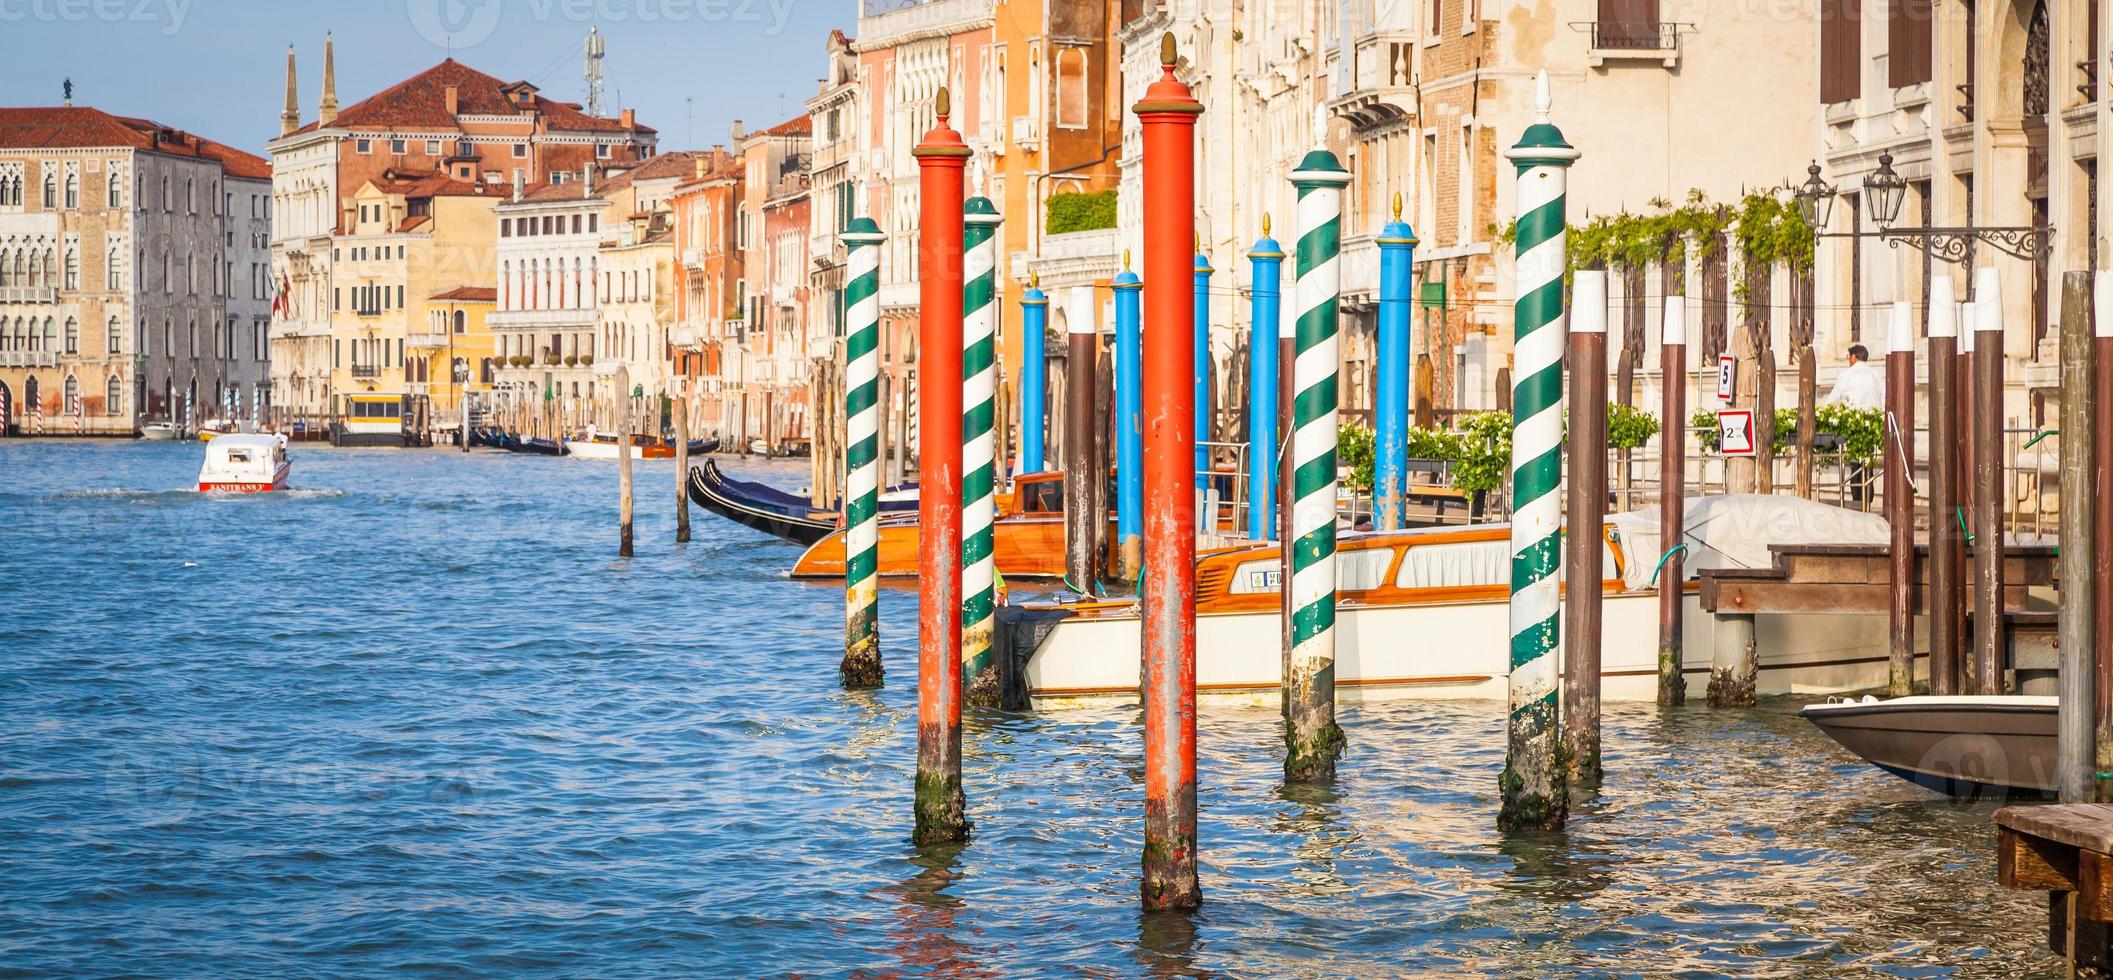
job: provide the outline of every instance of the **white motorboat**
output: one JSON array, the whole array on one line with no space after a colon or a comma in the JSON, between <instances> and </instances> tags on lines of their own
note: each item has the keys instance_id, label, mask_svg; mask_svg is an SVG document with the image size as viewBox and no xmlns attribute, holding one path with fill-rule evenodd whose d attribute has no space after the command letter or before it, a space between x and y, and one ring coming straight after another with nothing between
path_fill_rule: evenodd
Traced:
<instances>
[{"instance_id":1,"label":"white motorboat","mask_svg":"<svg viewBox=\"0 0 2113 980\"><path fill-rule=\"evenodd\" d=\"M204 445L205 458L198 476L198 491L203 492L265 492L285 489L291 466L284 436L261 434L228 434L219 436Z\"/></svg>"},{"instance_id":2,"label":"white motorboat","mask_svg":"<svg viewBox=\"0 0 2113 980\"><path fill-rule=\"evenodd\" d=\"M173 423L165 422L145 422L140 429L140 438L147 441L172 441L176 439L179 433L177 428Z\"/></svg>"},{"instance_id":3,"label":"white motorboat","mask_svg":"<svg viewBox=\"0 0 2113 980\"><path fill-rule=\"evenodd\" d=\"M2058 698L2050 696L2008 695L1980 696L1918 696L1882 700L1869 698L1808 705L1799 713L1840 744L1879 768L1933 790L1960 797L2051 795L2055 790Z\"/></svg>"},{"instance_id":4,"label":"white motorboat","mask_svg":"<svg viewBox=\"0 0 2113 980\"><path fill-rule=\"evenodd\" d=\"M1509 647L1509 525L1490 524L1396 532L1344 533L1338 543L1335 684L1344 698L1499 699L1506 697ZM1197 685L1200 693L1272 700L1279 688L1282 657L1278 548L1270 541L1203 554L1197 566ZM1025 682L1037 707L1068 698L1134 696L1139 684L1140 617L1134 600L1020 604L1018 616L1041 620L1032 630L1003 630L1007 637L1036 636L1026 657ZM1761 693L1837 693L1873 689L1886 681L1887 631L1884 616L1845 614L1820 617L1758 616L1755 623ZM1650 583L1659 552L1655 524L1635 515L1618 515L1604 528L1603 699L1650 700L1656 697L1657 593ZM1689 543L1694 564L1702 568L1767 562L1766 544L1796 542L1799 528L1824 529L1827 541L1884 541L1883 519L1791 498L1699 498L1689 506ZM1686 584L1683 669L1692 690L1705 683L1714 656L1716 621L1699 608L1692 573ZM1694 538L1697 530L1766 527L1770 536L1754 541Z\"/></svg>"}]
</instances>

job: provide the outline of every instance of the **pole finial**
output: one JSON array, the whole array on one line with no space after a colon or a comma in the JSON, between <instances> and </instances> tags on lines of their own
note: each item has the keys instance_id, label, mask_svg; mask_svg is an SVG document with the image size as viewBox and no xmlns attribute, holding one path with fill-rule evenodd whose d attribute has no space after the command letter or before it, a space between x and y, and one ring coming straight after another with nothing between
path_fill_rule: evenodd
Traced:
<instances>
[{"instance_id":1,"label":"pole finial","mask_svg":"<svg viewBox=\"0 0 2113 980\"><path fill-rule=\"evenodd\" d=\"M1163 68L1171 72L1177 61L1177 52L1176 43L1173 33L1170 31L1163 33L1160 46L1160 61Z\"/></svg>"},{"instance_id":2,"label":"pole finial","mask_svg":"<svg viewBox=\"0 0 2113 980\"><path fill-rule=\"evenodd\" d=\"M1039 282L1039 277L1038 270L1030 270L1028 284L1030 289L1038 288Z\"/></svg>"},{"instance_id":3,"label":"pole finial","mask_svg":"<svg viewBox=\"0 0 2113 980\"><path fill-rule=\"evenodd\" d=\"M947 119L950 114L950 96L947 86L939 86L935 98L935 112L938 118L943 121Z\"/></svg>"},{"instance_id":4,"label":"pole finial","mask_svg":"<svg viewBox=\"0 0 2113 980\"><path fill-rule=\"evenodd\" d=\"M1399 221L1401 218L1403 206L1403 201L1401 193L1397 190L1392 197L1392 213L1394 220Z\"/></svg>"},{"instance_id":5,"label":"pole finial","mask_svg":"<svg viewBox=\"0 0 2113 980\"><path fill-rule=\"evenodd\" d=\"M1131 251L1126 247L1122 253L1123 271L1129 271L1131 267Z\"/></svg>"},{"instance_id":6,"label":"pole finial","mask_svg":"<svg viewBox=\"0 0 2113 980\"><path fill-rule=\"evenodd\" d=\"M1535 75L1534 108L1537 122L1546 123L1550 121L1550 111L1552 107L1552 97L1548 72L1543 68Z\"/></svg>"},{"instance_id":7,"label":"pole finial","mask_svg":"<svg viewBox=\"0 0 2113 980\"><path fill-rule=\"evenodd\" d=\"M1268 237L1271 232L1271 217L1269 213L1265 211L1262 215L1261 221L1262 233L1264 237Z\"/></svg>"}]
</instances>

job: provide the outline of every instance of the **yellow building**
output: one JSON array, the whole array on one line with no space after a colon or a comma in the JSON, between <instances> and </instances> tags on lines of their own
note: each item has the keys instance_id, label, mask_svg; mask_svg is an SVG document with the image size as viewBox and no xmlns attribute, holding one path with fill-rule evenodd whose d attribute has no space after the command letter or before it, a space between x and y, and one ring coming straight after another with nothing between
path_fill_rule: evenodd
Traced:
<instances>
[{"instance_id":1,"label":"yellow building","mask_svg":"<svg viewBox=\"0 0 2113 980\"><path fill-rule=\"evenodd\" d=\"M391 171L362 185L351 197L333 245L330 348L334 416L343 414L353 395L364 405L379 404L378 396L400 396L405 433L412 442L429 438L437 422L452 424L460 409L451 367L454 357L468 358L477 379L487 378L493 342L483 314L490 309L496 222L491 209L506 199L503 191L438 175L401 176ZM485 289L482 306L451 292L465 286ZM432 314L438 309L447 315L446 334L438 333ZM395 444L387 436L362 441ZM454 313L463 313L458 333Z\"/></svg>"},{"instance_id":2,"label":"yellow building","mask_svg":"<svg viewBox=\"0 0 2113 980\"><path fill-rule=\"evenodd\" d=\"M494 376L494 341L485 319L496 303L495 287L464 285L445 289L426 298L427 327L423 333L413 331L408 338L410 372L423 380L406 381L411 393L426 395L431 405L434 429L443 432L459 432L463 397L469 396L473 413L488 399Z\"/></svg>"}]
</instances>

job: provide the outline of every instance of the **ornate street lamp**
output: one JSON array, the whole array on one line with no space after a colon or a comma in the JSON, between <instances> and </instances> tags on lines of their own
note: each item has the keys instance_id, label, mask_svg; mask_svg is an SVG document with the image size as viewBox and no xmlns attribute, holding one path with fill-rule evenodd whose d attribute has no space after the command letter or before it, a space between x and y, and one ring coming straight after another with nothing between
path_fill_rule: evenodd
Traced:
<instances>
[{"instance_id":1,"label":"ornate street lamp","mask_svg":"<svg viewBox=\"0 0 2113 980\"><path fill-rule=\"evenodd\" d=\"M1863 180L1863 192L1873 223L1883 231L1897 222L1907 187L1907 181L1893 169L1891 153L1881 153L1878 170Z\"/></svg>"},{"instance_id":2,"label":"ornate street lamp","mask_svg":"<svg viewBox=\"0 0 2113 980\"><path fill-rule=\"evenodd\" d=\"M1821 178L1821 168L1815 160L1808 168L1808 179L1793 192L1805 224L1816 232L1824 229L1828 223L1837 195L1836 189Z\"/></svg>"}]
</instances>

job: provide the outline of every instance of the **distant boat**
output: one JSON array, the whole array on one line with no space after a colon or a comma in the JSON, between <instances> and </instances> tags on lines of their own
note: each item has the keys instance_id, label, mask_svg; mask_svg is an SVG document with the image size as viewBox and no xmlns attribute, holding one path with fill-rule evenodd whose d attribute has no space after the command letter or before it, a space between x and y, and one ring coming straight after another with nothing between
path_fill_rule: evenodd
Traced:
<instances>
[{"instance_id":1,"label":"distant boat","mask_svg":"<svg viewBox=\"0 0 2113 980\"><path fill-rule=\"evenodd\" d=\"M276 435L230 433L218 436L205 447L205 458L199 474L197 488L199 492L265 492L285 489L291 466L284 439Z\"/></svg>"},{"instance_id":2,"label":"distant boat","mask_svg":"<svg viewBox=\"0 0 2113 980\"><path fill-rule=\"evenodd\" d=\"M169 422L150 422L142 425L140 429L140 438L147 441L172 441L177 438L178 431L175 425Z\"/></svg>"},{"instance_id":3,"label":"distant boat","mask_svg":"<svg viewBox=\"0 0 2113 980\"><path fill-rule=\"evenodd\" d=\"M1808 705L1799 713L1837 742L1880 769L1930 789L1956 797L2046 796L2055 793L2058 698L2050 696L1922 696L1882 700L1874 698Z\"/></svg>"},{"instance_id":4,"label":"distant boat","mask_svg":"<svg viewBox=\"0 0 2113 980\"><path fill-rule=\"evenodd\" d=\"M196 438L201 442L210 442L219 436L236 433L239 429L234 422L223 420L211 420L201 424L196 433Z\"/></svg>"}]
</instances>

